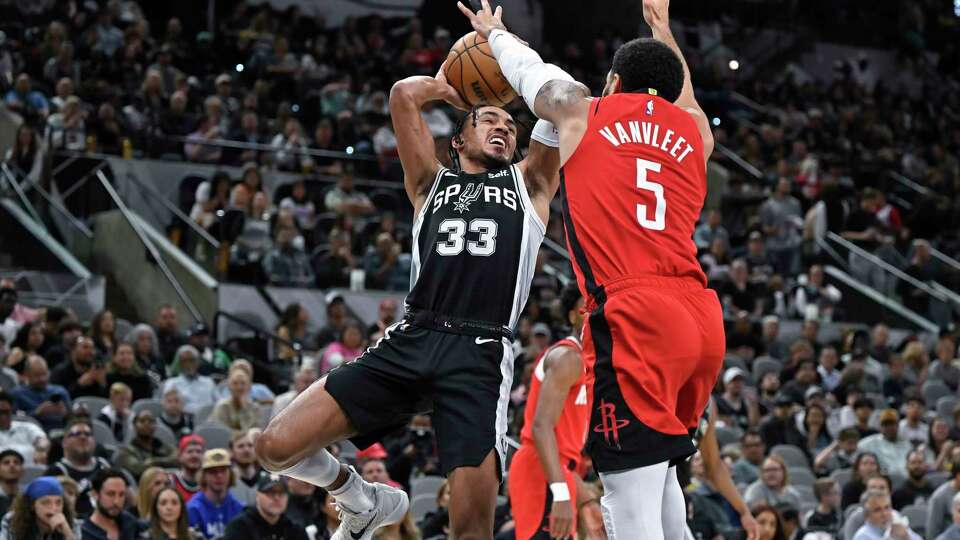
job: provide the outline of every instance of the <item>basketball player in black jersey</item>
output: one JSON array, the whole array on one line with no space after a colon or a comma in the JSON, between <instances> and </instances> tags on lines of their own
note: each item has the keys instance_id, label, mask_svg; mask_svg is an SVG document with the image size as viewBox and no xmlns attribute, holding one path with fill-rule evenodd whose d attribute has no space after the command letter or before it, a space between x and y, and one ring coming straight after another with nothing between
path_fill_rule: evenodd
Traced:
<instances>
[{"instance_id":1,"label":"basketball player in black jersey","mask_svg":"<svg viewBox=\"0 0 960 540\"><path fill-rule=\"evenodd\" d=\"M451 485L450 534L456 540L489 540L493 534L493 517L499 480L504 464L508 398L513 375L512 332L526 302L538 251L546 229L550 203L559 185L558 137L552 125L541 120L534 129L527 157L512 165L518 130L510 114L495 106L472 107L459 125L451 144L455 169L447 169L436 158L433 138L420 112L427 101L443 100L465 110L463 102L442 76L443 68L436 77L411 77L395 83L390 96L390 108L408 195L414 207L412 285L403 319L388 329L382 339L355 361L337 368L300 395L272 421L256 443L259 456L266 469L324 487L336 498L342 520L333 540L369 540L377 528L402 520L409 506L405 493L382 484L368 484L324 450L327 445L349 437L362 449L405 423L412 414L432 409L442 469Z\"/></svg>"}]
</instances>

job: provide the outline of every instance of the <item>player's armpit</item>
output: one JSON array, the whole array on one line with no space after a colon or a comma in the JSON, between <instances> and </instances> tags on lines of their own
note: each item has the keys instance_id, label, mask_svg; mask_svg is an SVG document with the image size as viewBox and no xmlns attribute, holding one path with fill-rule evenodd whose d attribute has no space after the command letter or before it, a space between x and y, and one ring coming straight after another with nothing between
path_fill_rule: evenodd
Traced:
<instances>
[{"instance_id":1,"label":"player's armpit","mask_svg":"<svg viewBox=\"0 0 960 540\"><path fill-rule=\"evenodd\" d=\"M581 83L558 79L554 79L543 85L537 94L534 106L534 113L540 118L546 119L556 125L558 129L563 129L564 123L572 118L578 118L585 117L588 109L590 94L588 88Z\"/></svg>"},{"instance_id":2,"label":"player's armpit","mask_svg":"<svg viewBox=\"0 0 960 540\"><path fill-rule=\"evenodd\" d=\"M408 196L416 208L419 200L423 198L440 166L436 156L433 137L421 115L421 108L424 103L436 99L442 99L439 95L438 81L430 77L411 77L394 83L390 93L389 104L399 155L404 173L404 183Z\"/></svg>"},{"instance_id":3,"label":"player's armpit","mask_svg":"<svg viewBox=\"0 0 960 540\"><path fill-rule=\"evenodd\" d=\"M531 139L527 155L520 165L530 195L538 211L543 210L549 213L549 203L553 198L559 186L559 178L560 156L558 149L543 144Z\"/></svg>"},{"instance_id":4,"label":"player's armpit","mask_svg":"<svg viewBox=\"0 0 960 540\"><path fill-rule=\"evenodd\" d=\"M708 161L715 147L715 143L709 120L704 112L698 107L684 107L684 110L690 114L694 119L696 123L703 142L704 154L704 160Z\"/></svg>"}]
</instances>

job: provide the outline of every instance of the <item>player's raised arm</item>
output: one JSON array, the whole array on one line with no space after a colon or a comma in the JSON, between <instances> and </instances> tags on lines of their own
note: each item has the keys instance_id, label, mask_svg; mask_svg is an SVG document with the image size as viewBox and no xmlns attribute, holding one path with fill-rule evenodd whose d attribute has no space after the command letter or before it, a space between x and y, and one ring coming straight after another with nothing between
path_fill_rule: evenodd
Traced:
<instances>
[{"instance_id":1,"label":"player's raised arm","mask_svg":"<svg viewBox=\"0 0 960 540\"><path fill-rule=\"evenodd\" d=\"M553 494L553 503L550 513L551 538L563 538L573 533L573 505L577 502L571 500L559 453L559 448L555 433L556 424L563 410L566 397L573 385L578 381L583 369L579 354L571 347L560 347L550 351L542 360L544 373L532 429L536 450Z\"/></svg>"},{"instance_id":2,"label":"player's raised arm","mask_svg":"<svg viewBox=\"0 0 960 540\"><path fill-rule=\"evenodd\" d=\"M441 166L436 157L433 137L421 115L422 105L428 101L443 100L458 108L468 108L456 92L446 81L441 68L436 77L414 76L396 82L391 89L389 100L390 111L397 142L397 147L404 174L404 182L406 191L415 208L419 208L432 180Z\"/></svg>"},{"instance_id":3,"label":"player's raised arm","mask_svg":"<svg viewBox=\"0 0 960 540\"><path fill-rule=\"evenodd\" d=\"M757 540L758 536L756 522L733 481L729 471L724 463L720 454L719 444L716 438L716 409L709 405L710 409L709 422L700 444L700 452L704 463L705 475L714 487L731 505L740 516L741 524L747 534L747 540Z\"/></svg>"},{"instance_id":4,"label":"player's raised arm","mask_svg":"<svg viewBox=\"0 0 960 540\"><path fill-rule=\"evenodd\" d=\"M708 160L714 148L714 141L708 118L696 100L692 83L691 74L686 61L671 31L669 24L669 0L643 0L643 11L645 20L652 30L654 39L660 41L670 47L679 57L683 67L684 75L684 81L680 96L674 103L684 109L694 117L703 140L704 150L704 159Z\"/></svg>"}]
</instances>

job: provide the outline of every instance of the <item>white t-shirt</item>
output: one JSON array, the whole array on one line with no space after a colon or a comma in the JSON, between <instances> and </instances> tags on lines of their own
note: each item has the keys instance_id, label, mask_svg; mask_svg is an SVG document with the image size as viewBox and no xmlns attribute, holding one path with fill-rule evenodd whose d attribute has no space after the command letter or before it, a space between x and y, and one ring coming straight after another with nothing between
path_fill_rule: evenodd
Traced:
<instances>
[{"instance_id":1,"label":"white t-shirt","mask_svg":"<svg viewBox=\"0 0 960 540\"><path fill-rule=\"evenodd\" d=\"M30 422L12 421L10 429L5 431L0 429L0 450L13 449L20 453L24 458L24 464L33 464L34 446L34 442L39 438L45 440L46 436L42 428Z\"/></svg>"}]
</instances>

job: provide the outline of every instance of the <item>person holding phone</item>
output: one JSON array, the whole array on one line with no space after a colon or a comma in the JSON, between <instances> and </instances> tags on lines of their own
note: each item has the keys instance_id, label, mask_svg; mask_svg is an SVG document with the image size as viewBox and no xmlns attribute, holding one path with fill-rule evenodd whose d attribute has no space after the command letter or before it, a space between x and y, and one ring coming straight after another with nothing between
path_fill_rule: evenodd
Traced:
<instances>
[{"instance_id":1,"label":"person holding phone","mask_svg":"<svg viewBox=\"0 0 960 540\"><path fill-rule=\"evenodd\" d=\"M74 339L71 345L68 361L56 367L51 374L51 381L66 388L70 395L74 397L89 396L108 397L108 389L106 377L106 369L102 360L98 358L94 342L90 337L81 335Z\"/></svg>"}]
</instances>

